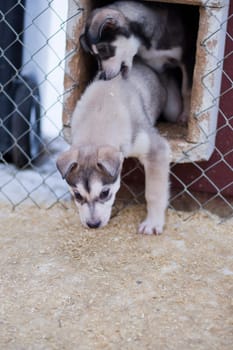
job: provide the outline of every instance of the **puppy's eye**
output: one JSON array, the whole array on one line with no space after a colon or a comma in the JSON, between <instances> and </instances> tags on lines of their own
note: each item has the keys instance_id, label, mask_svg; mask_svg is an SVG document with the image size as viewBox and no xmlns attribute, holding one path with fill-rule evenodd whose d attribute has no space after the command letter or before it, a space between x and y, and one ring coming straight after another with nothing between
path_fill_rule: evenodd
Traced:
<instances>
[{"instance_id":1,"label":"puppy's eye","mask_svg":"<svg viewBox=\"0 0 233 350\"><path fill-rule=\"evenodd\" d=\"M74 192L75 198L78 202L80 202L84 201L84 197L78 192Z\"/></svg>"},{"instance_id":2,"label":"puppy's eye","mask_svg":"<svg viewBox=\"0 0 233 350\"><path fill-rule=\"evenodd\" d=\"M106 60L115 55L115 47L106 43L100 43L96 45L96 46L98 53L99 57L103 60Z\"/></svg>"},{"instance_id":3,"label":"puppy's eye","mask_svg":"<svg viewBox=\"0 0 233 350\"><path fill-rule=\"evenodd\" d=\"M98 47L98 52L100 56L104 55L108 52L107 51L106 47Z\"/></svg>"},{"instance_id":4,"label":"puppy's eye","mask_svg":"<svg viewBox=\"0 0 233 350\"><path fill-rule=\"evenodd\" d=\"M99 198L102 200L108 199L107 198L109 195L109 188L108 190L104 190L100 193Z\"/></svg>"}]
</instances>

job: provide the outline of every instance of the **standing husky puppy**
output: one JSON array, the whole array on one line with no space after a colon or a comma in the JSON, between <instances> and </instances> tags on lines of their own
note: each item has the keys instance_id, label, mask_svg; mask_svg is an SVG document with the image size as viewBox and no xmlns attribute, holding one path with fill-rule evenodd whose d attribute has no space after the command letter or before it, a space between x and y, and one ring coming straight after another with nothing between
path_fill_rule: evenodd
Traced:
<instances>
[{"instance_id":1,"label":"standing husky puppy","mask_svg":"<svg viewBox=\"0 0 233 350\"><path fill-rule=\"evenodd\" d=\"M166 4L157 3L150 6L133 1L118 1L106 6L93 10L87 21L84 34L80 36L80 42L85 51L87 51L96 56L99 66L99 70L102 71L101 77L108 80L113 78L121 72L125 77L132 67L133 57L137 54L153 69L160 73L168 67L180 67L182 74L182 83L183 111L178 120L185 122L188 119L193 68L194 63L190 57L190 43L187 43L183 22L181 18L182 12L179 7Z\"/></svg>"},{"instance_id":2,"label":"standing husky puppy","mask_svg":"<svg viewBox=\"0 0 233 350\"><path fill-rule=\"evenodd\" d=\"M120 186L120 175L124 157L137 157L145 167L146 186L145 193L147 204L147 217L140 225L139 232L147 234L162 233L169 192L169 169L170 149L167 141L159 135L158 131L154 128L154 124L160 113L167 110L167 99L166 90L161 83L156 73L140 62L136 62L133 66L130 76L125 80L120 74L110 81L96 80L89 85L78 102L73 114L71 126L71 135L72 145L70 149L60 155L57 161L57 167L73 192L76 203L78 207L81 221L84 226L92 228L102 227L108 223L111 213L111 209L117 192Z\"/></svg>"}]
</instances>

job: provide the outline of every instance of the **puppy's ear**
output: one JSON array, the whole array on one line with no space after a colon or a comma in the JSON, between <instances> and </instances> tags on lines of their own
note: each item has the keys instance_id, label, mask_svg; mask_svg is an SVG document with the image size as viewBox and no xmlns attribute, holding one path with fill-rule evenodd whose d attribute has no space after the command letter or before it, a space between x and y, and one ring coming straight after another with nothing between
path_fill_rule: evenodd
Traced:
<instances>
[{"instance_id":1,"label":"puppy's ear","mask_svg":"<svg viewBox=\"0 0 233 350\"><path fill-rule=\"evenodd\" d=\"M81 46L85 52L90 53L92 52L90 47L87 41L86 35L85 33L81 35L80 36L79 41Z\"/></svg>"},{"instance_id":2,"label":"puppy's ear","mask_svg":"<svg viewBox=\"0 0 233 350\"><path fill-rule=\"evenodd\" d=\"M104 32L110 30L116 30L119 26L119 22L117 18L111 17L107 17L100 26L99 29L98 35L99 39L100 39L103 33Z\"/></svg>"},{"instance_id":3,"label":"puppy's ear","mask_svg":"<svg viewBox=\"0 0 233 350\"><path fill-rule=\"evenodd\" d=\"M123 157L122 153L113 147L109 146L102 146L98 148L97 165L98 170L99 170L103 172L109 176L114 177L118 175L121 170L121 169L123 162Z\"/></svg>"},{"instance_id":4,"label":"puppy's ear","mask_svg":"<svg viewBox=\"0 0 233 350\"><path fill-rule=\"evenodd\" d=\"M70 150L63 153L59 155L59 156L56 163L58 169L61 174L63 179L66 179L67 177L74 168L78 167L78 153L79 155L78 149L70 149Z\"/></svg>"}]
</instances>

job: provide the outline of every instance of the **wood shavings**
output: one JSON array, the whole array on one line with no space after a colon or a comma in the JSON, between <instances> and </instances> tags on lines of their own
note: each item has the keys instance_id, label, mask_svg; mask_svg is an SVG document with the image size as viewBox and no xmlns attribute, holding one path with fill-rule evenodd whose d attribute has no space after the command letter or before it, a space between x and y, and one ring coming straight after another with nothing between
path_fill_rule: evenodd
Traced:
<instances>
[{"instance_id":1,"label":"wood shavings","mask_svg":"<svg viewBox=\"0 0 233 350\"><path fill-rule=\"evenodd\" d=\"M185 220L187 213L168 210L165 232L162 236L152 236L148 237L136 234L137 226L145 214L145 207L140 205L129 207L111 220L108 226L99 230L87 230L81 226L75 208L71 205L67 211L58 206L48 210L26 207L22 207L13 212L6 207L1 207L0 262L1 275L0 280L1 328L0 348L5 349L27 348L40 349L122 349L170 349L185 350L190 348L207 349L232 349L233 338L232 327L233 316L232 301L232 275L233 267L232 250L233 242L232 229L233 219L217 226L219 219L215 216L200 212Z\"/></svg>"}]
</instances>

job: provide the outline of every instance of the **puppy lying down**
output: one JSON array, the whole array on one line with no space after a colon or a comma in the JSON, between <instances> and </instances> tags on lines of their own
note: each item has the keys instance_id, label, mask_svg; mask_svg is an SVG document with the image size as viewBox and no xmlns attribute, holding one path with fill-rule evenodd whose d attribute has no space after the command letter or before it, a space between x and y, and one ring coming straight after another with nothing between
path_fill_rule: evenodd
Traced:
<instances>
[{"instance_id":1,"label":"puppy lying down","mask_svg":"<svg viewBox=\"0 0 233 350\"><path fill-rule=\"evenodd\" d=\"M176 118L180 111L180 106L172 80L167 80L166 88L161 83L156 73L140 62L136 62L133 66L131 73L126 80L120 75L109 81L96 80L89 85L77 104L72 117L71 128L71 136L72 144L69 150L61 154L57 161L57 166L62 176L66 180L74 195L75 202L78 208L82 225L91 228L104 227L109 221L116 194L120 186L120 176L124 158L131 157L137 157L144 166L146 183L145 194L147 205L147 214L145 220L139 225L139 232L147 234L162 234L165 218L165 211L168 203L169 189L169 168L170 150L168 142L162 137L154 127L155 122L161 113L170 119Z\"/></svg>"}]
</instances>

